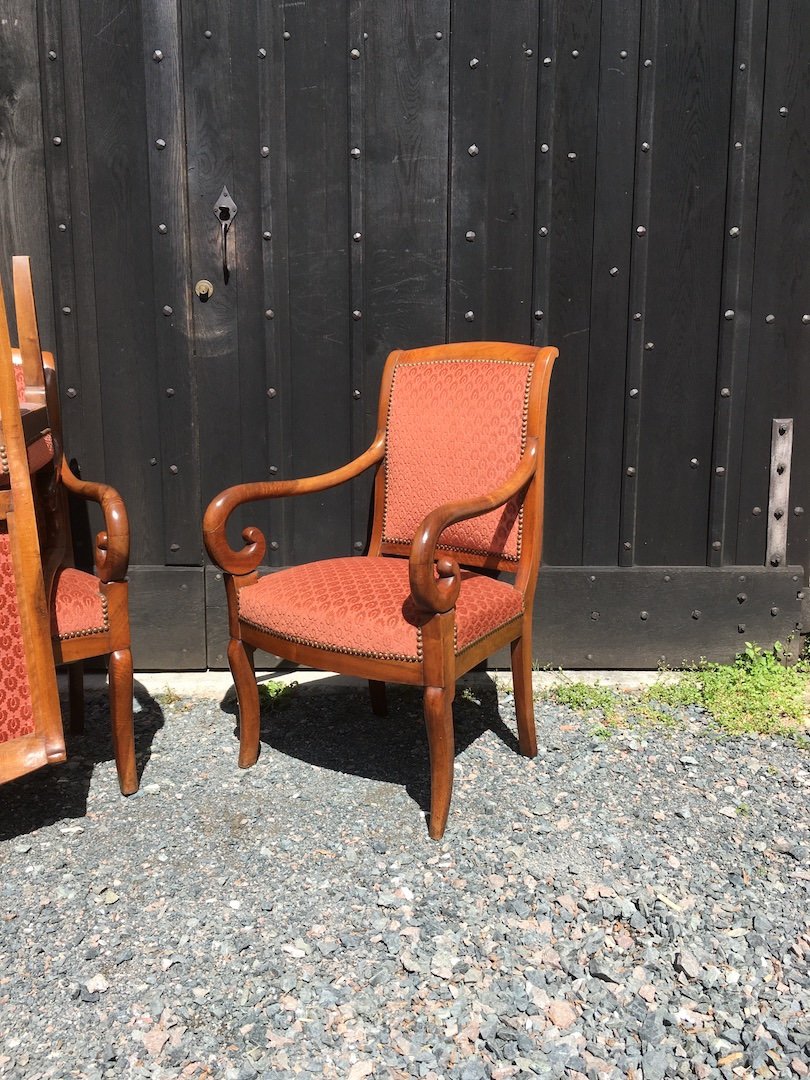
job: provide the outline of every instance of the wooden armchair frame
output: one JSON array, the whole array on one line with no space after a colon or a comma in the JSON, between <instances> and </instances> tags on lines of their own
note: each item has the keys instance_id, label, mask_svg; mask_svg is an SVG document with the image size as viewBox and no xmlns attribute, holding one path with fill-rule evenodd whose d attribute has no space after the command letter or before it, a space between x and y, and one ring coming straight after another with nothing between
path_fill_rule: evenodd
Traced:
<instances>
[{"instance_id":1,"label":"wooden armchair frame","mask_svg":"<svg viewBox=\"0 0 810 1080\"><path fill-rule=\"evenodd\" d=\"M44 583L48 611L58 611L57 596L61 574L74 566L67 500L68 494L99 504L104 520L104 529L96 535L94 558L95 575L105 617L105 627L60 635L58 625L53 628L52 647L55 663L68 665L71 730L81 732L84 722L83 661L96 657L109 656L109 695L113 748L122 794L134 794L139 785L135 755L133 720L133 675L128 608L129 525L125 505L117 491L109 485L82 480L73 473L64 455L56 368L53 356L41 350L29 257L15 256L12 263L21 365L28 381L38 379L43 385L54 449L53 480L35 487L35 498L40 527Z\"/></svg>"},{"instance_id":2,"label":"wooden armchair frame","mask_svg":"<svg viewBox=\"0 0 810 1080\"><path fill-rule=\"evenodd\" d=\"M383 371L377 432L371 446L355 460L334 471L304 479L244 484L229 488L210 503L203 521L204 541L210 557L224 571L229 617L228 657L237 692L240 714L240 766L248 767L257 760L259 745L259 701L253 666L253 653L257 647L299 664L368 678L374 712L385 716L385 681L422 685L430 758L431 787L430 836L443 836L451 800L454 756L452 706L457 678L502 646L510 645L520 749L529 758L537 753L531 682L531 639L532 605L541 552L543 510L544 440L549 383L557 349L476 341L391 353ZM265 539L257 527L244 528L242 549L232 549L226 535L227 520L236 508L248 502L314 493L339 485L376 466L373 519L368 556L407 559L410 600L420 620L422 651L418 662L359 655L295 641L249 624L240 615L240 592L258 582L258 569L265 552ZM384 536L387 432L395 372L401 364L479 361L522 364L530 371L523 423L522 453L510 475L489 492L438 506L425 515L409 542ZM463 586L461 566L512 573L521 601L520 617L495 627L459 654L454 646L456 607ZM472 551L440 548L441 536L450 527L503 506L517 495L521 498L522 542L517 559L495 551ZM446 463L437 460L435 468L441 470Z\"/></svg>"}]
</instances>

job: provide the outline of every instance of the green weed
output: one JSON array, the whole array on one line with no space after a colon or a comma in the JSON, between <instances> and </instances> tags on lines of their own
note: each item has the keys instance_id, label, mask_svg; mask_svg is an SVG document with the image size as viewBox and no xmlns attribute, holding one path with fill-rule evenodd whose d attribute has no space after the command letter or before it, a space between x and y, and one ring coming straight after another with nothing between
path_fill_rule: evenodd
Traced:
<instances>
[{"instance_id":1,"label":"green weed","mask_svg":"<svg viewBox=\"0 0 810 1080\"><path fill-rule=\"evenodd\" d=\"M283 683L274 680L258 684L259 701L262 712L286 706L298 686L297 682Z\"/></svg>"}]
</instances>

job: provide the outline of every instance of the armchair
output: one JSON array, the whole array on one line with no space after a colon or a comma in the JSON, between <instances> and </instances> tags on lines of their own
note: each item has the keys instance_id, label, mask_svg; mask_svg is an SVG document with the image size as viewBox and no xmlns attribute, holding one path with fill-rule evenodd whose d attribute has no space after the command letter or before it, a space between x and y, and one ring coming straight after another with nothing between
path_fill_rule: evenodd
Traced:
<instances>
[{"instance_id":1,"label":"armchair","mask_svg":"<svg viewBox=\"0 0 810 1080\"><path fill-rule=\"evenodd\" d=\"M528 757L537 754L531 680L532 605L541 551L545 424L550 377L557 349L500 343L474 342L392 352L383 371L377 433L369 449L341 469L306 479L245 484L227 489L210 503L203 521L204 541L210 557L224 572L229 618L228 656L240 706L240 767L254 765L259 750L259 704L252 657L257 647L303 665L368 678L373 712L385 716L385 681L421 686L430 757L430 837L443 836L451 800L454 760L452 706L457 678L502 646L510 644L520 751ZM368 554L295 566L258 578L266 540L256 527L245 528L242 548L232 549L225 533L230 514L243 503L322 491L351 479L376 466L373 519ZM480 570L513 574L513 581L500 580Z\"/></svg>"},{"instance_id":2,"label":"armchair","mask_svg":"<svg viewBox=\"0 0 810 1080\"><path fill-rule=\"evenodd\" d=\"M33 485L39 528L46 609L50 614L51 645L55 664L68 664L69 702L72 731L82 731L84 719L83 661L108 655L109 695L113 747L121 792L126 795L136 792L139 785L135 756L133 721L133 675L128 610L129 527L125 506L119 494L111 486L82 480L73 473L64 455L56 369L53 355L41 351L29 258L15 255L12 263L19 344L19 369L27 381L38 379L42 382L52 440L53 467ZM67 499L69 494L100 505L105 529L96 536L94 575L74 568Z\"/></svg>"}]
</instances>

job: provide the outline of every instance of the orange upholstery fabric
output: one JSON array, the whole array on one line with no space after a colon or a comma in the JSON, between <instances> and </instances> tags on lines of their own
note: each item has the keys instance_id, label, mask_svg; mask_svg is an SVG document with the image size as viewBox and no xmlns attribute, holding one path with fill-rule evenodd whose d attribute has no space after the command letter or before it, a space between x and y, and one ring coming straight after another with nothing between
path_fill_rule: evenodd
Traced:
<instances>
[{"instance_id":1,"label":"orange upholstery fabric","mask_svg":"<svg viewBox=\"0 0 810 1080\"><path fill-rule=\"evenodd\" d=\"M94 575L71 568L65 568L59 571L55 584L51 621L52 634L64 639L109 631L109 622L106 598L100 589L100 582Z\"/></svg>"},{"instance_id":2,"label":"orange upholstery fabric","mask_svg":"<svg viewBox=\"0 0 810 1080\"><path fill-rule=\"evenodd\" d=\"M331 649L343 653L416 662L422 659L421 626L426 620L411 602L407 559L358 557L327 560L295 567L269 575L238 591L240 619L260 630L300 644ZM461 653L493 630L522 616L522 595L510 584L463 570L461 589L456 608L456 654Z\"/></svg>"},{"instance_id":3,"label":"orange upholstery fabric","mask_svg":"<svg viewBox=\"0 0 810 1080\"><path fill-rule=\"evenodd\" d=\"M386 479L383 542L410 543L418 526L428 512L445 503L485 494L502 484L515 470L525 446L527 404L532 370L529 364L480 359L398 363L392 381L386 440ZM440 547L484 554L494 552L516 561L519 557L522 516L517 497L491 513L459 523L445 530Z\"/></svg>"},{"instance_id":4,"label":"orange upholstery fabric","mask_svg":"<svg viewBox=\"0 0 810 1080\"><path fill-rule=\"evenodd\" d=\"M4 532L0 534L0 659L0 743L30 734L34 731L34 722L30 686L23 644L22 631L8 534Z\"/></svg>"}]
</instances>

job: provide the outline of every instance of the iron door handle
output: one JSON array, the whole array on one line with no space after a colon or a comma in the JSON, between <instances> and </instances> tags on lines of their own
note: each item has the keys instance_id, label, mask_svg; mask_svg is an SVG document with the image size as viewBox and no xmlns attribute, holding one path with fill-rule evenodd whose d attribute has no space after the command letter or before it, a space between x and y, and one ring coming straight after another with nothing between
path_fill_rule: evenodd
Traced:
<instances>
[{"instance_id":1,"label":"iron door handle","mask_svg":"<svg viewBox=\"0 0 810 1080\"><path fill-rule=\"evenodd\" d=\"M212 210L220 223L221 235L221 251L223 278L225 284L228 283L230 272L228 262L227 236L238 208L228 191L224 185L222 191Z\"/></svg>"}]
</instances>

